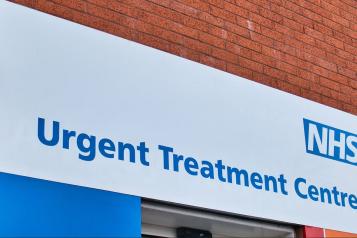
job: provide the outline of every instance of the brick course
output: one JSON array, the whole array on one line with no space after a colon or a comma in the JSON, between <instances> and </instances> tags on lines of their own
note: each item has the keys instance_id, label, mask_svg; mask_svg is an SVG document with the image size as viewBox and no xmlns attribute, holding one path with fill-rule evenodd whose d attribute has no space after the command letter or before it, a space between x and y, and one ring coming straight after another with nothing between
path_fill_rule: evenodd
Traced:
<instances>
[{"instance_id":1,"label":"brick course","mask_svg":"<svg viewBox=\"0 0 357 238\"><path fill-rule=\"evenodd\" d=\"M193 0L12 0L14 2L140 43L253 80L296 95L357 115L357 0Z\"/></svg>"}]
</instances>

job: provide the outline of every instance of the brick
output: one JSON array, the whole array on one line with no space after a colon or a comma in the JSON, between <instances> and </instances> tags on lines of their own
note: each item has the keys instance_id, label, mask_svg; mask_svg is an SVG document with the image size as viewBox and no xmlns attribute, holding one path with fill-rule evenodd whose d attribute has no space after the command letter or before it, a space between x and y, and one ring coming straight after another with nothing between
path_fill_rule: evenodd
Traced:
<instances>
[{"instance_id":1,"label":"brick","mask_svg":"<svg viewBox=\"0 0 357 238\"><path fill-rule=\"evenodd\" d=\"M126 26L132 28L134 27L133 23L137 20L133 18L122 14L118 12L106 8L102 8L95 5L89 4L88 4L87 8L87 12L92 15L95 16L100 17L109 21L117 23L121 25Z\"/></svg>"},{"instance_id":2,"label":"brick","mask_svg":"<svg viewBox=\"0 0 357 238\"><path fill-rule=\"evenodd\" d=\"M135 40L146 45L162 50L166 52L169 52L170 47L170 43L166 41L148 34L144 33L136 34L137 38L133 40Z\"/></svg>"},{"instance_id":3,"label":"brick","mask_svg":"<svg viewBox=\"0 0 357 238\"><path fill-rule=\"evenodd\" d=\"M304 59L310 62L318 65L324 68L334 72L337 72L337 65L328 61L325 60L319 57L314 56L305 52L304 55Z\"/></svg>"},{"instance_id":4,"label":"brick","mask_svg":"<svg viewBox=\"0 0 357 238\"><path fill-rule=\"evenodd\" d=\"M341 110L346 111L344 112L350 113L356 115L357 113L357 107L354 106L349 104L344 104Z\"/></svg>"},{"instance_id":5,"label":"brick","mask_svg":"<svg viewBox=\"0 0 357 238\"><path fill-rule=\"evenodd\" d=\"M271 77L261 73L255 72L253 70L253 74L252 79L257 82L268 86L272 86L273 82L274 80L276 80Z\"/></svg>"},{"instance_id":6,"label":"brick","mask_svg":"<svg viewBox=\"0 0 357 238\"><path fill-rule=\"evenodd\" d=\"M100 2L101 6L106 7L114 11L124 14L128 16L138 17L142 11L138 9L121 3L114 0L102 1L95 0L97 6L98 3L96 2ZM104 4L105 3L107 4Z\"/></svg>"},{"instance_id":7,"label":"brick","mask_svg":"<svg viewBox=\"0 0 357 238\"><path fill-rule=\"evenodd\" d=\"M184 4L180 2L175 1L171 1L167 0L166 1L160 0L155 0L155 3L170 8L174 9L174 10L189 16L196 17L198 17L198 10L190 6ZM152 1L154 0L150 0Z\"/></svg>"},{"instance_id":8,"label":"brick","mask_svg":"<svg viewBox=\"0 0 357 238\"><path fill-rule=\"evenodd\" d=\"M286 73L282 71L268 66L264 66L264 73L270 76L281 80L285 79Z\"/></svg>"},{"instance_id":9,"label":"brick","mask_svg":"<svg viewBox=\"0 0 357 238\"><path fill-rule=\"evenodd\" d=\"M337 14L339 14L340 10L339 12L339 8L331 4L326 1L321 1L321 6L325 9L332 13Z\"/></svg>"},{"instance_id":10,"label":"brick","mask_svg":"<svg viewBox=\"0 0 357 238\"><path fill-rule=\"evenodd\" d=\"M242 46L253 50L259 52L261 51L261 45L256 42L249 39L247 39L243 37L239 37L237 40L237 43Z\"/></svg>"},{"instance_id":11,"label":"brick","mask_svg":"<svg viewBox=\"0 0 357 238\"><path fill-rule=\"evenodd\" d=\"M299 69L298 76L304 79L305 79L311 83L318 84L319 84L319 76L313 73L303 69Z\"/></svg>"},{"instance_id":12,"label":"brick","mask_svg":"<svg viewBox=\"0 0 357 238\"><path fill-rule=\"evenodd\" d=\"M238 56L224 49L221 49L213 47L211 53L212 56L225 61L228 62L232 62L230 63L237 64L238 62Z\"/></svg>"},{"instance_id":13,"label":"brick","mask_svg":"<svg viewBox=\"0 0 357 238\"><path fill-rule=\"evenodd\" d=\"M273 28L274 27L274 23L270 20L264 17L254 13L250 13L249 18L249 20L257 23L264 26L269 28Z\"/></svg>"},{"instance_id":14,"label":"brick","mask_svg":"<svg viewBox=\"0 0 357 238\"><path fill-rule=\"evenodd\" d=\"M233 53L237 55L243 56L247 58L252 58L252 55L253 51L249 49L243 47L239 45L235 44L231 42L226 42L226 50Z\"/></svg>"},{"instance_id":15,"label":"brick","mask_svg":"<svg viewBox=\"0 0 357 238\"><path fill-rule=\"evenodd\" d=\"M353 0L341 0L343 3L352 7L355 7L355 1Z\"/></svg>"},{"instance_id":16,"label":"brick","mask_svg":"<svg viewBox=\"0 0 357 238\"><path fill-rule=\"evenodd\" d=\"M298 58L294 56L288 54L284 54L283 58L282 59L283 61L301 68L305 69L309 68L311 64L308 62L304 60Z\"/></svg>"},{"instance_id":17,"label":"brick","mask_svg":"<svg viewBox=\"0 0 357 238\"><path fill-rule=\"evenodd\" d=\"M239 25L228 22L225 22L224 27L224 29L230 32L232 32L239 35L244 37L249 38L250 34L249 35L249 30L246 28L239 26Z\"/></svg>"},{"instance_id":18,"label":"brick","mask_svg":"<svg viewBox=\"0 0 357 238\"><path fill-rule=\"evenodd\" d=\"M322 22L324 26L325 24L325 26L335 30L343 32L341 31L343 31L343 27L342 25L335 22L329 19L325 18L324 17Z\"/></svg>"},{"instance_id":19,"label":"brick","mask_svg":"<svg viewBox=\"0 0 357 238\"><path fill-rule=\"evenodd\" d=\"M333 81L329 79L324 77L320 77L320 85L334 90L338 90L340 88L340 84L335 81Z\"/></svg>"},{"instance_id":20,"label":"brick","mask_svg":"<svg viewBox=\"0 0 357 238\"><path fill-rule=\"evenodd\" d=\"M225 71L226 69L226 62L222 60L206 55L202 54L200 56L200 63L202 63L209 66Z\"/></svg>"},{"instance_id":21,"label":"brick","mask_svg":"<svg viewBox=\"0 0 357 238\"><path fill-rule=\"evenodd\" d=\"M351 25L351 29L349 28L343 28L343 33L348 36L354 39L356 39L357 37L357 23L355 23L351 23L352 27ZM357 14L356 16L356 22L357 22Z\"/></svg>"},{"instance_id":22,"label":"brick","mask_svg":"<svg viewBox=\"0 0 357 238\"><path fill-rule=\"evenodd\" d=\"M349 85L354 89L357 89L357 81L355 80L351 80Z\"/></svg>"},{"instance_id":23,"label":"brick","mask_svg":"<svg viewBox=\"0 0 357 238\"><path fill-rule=\"evenodd\" d=\"M317 39L314 41L316 42L316 46L321 49L322 49L327 52L334 53L335 53L335 51L336 47L330 43L328 43L321 41Z\"/></svg>"},{"instance_id":24,"label":"brick","mask_svg":"<svg viewBox=\"0 0 357 238\"><path fill-rule=\"evenodd\" d=\"M63 6L70 7L68 8L76 9L78 11L84 11L85 13L87 6L87 2L86 2L82 0L53 0L53 2Z\"/></svg>"},{"instance_id":25,"label":"brick","mask_svg":"<svg viewBox=\"0 0 357 238\"><path fill-rule=\"evenodd\" d=\"M326 88L322 86L319 84L312 83L309 88L310 91L311 89L311 91L320 95L326 95L324 96L329 95L330 97L331 93L331 89Z\"/></svg>"},{"instance_id":26,"label":"brick","mask_svg":"<svg viewBox=\"0 0 357 238\"><path fill-rule=\"evenodd\" d=\"M341 16L350 21L354 21L355 19L355 15L341 9L339 9L340 15Z\"/></svg>"},{"instance_id":27,"label":"brick","mask_svg":"<svg viewBox=\"0 0 357 238\"><path fill-rule=\"evenodd\" d=\"M357 99L356 101L357 95L357 90L355 90L352 92L351 99L351 104L356 107L354 108L357 109Z\"/></svg>"},{"instance_id":28,"label":"brick","mask_svg":"<svg viewBox=\"0 0 357 238\"><path fill-rule=\"evenodd\" d=\"M302 14L303 8L302 8L298 5L290 1L285 1L285 8L299 14Z\"/></svg>"},{"instance_id":29,"label":"brick","mask_svg":"<svg viewBox=\"0 0 357 238\"><path fill-rule=\"evenodd\" d=\"M307 0L307 1L316 5L320 5L321 1L322 0Z\"/></svg>"},{"instance_id":30,"label":"brick","mask_svg":"<svg viewBox=\"0 0 357 238\"><path fill-rule=\"evenodd\" d=\"M331 20L342 25L346 27L349 27L350 25L350 24L349 20L346 19L340 16L333 14L332 13L332 17Z\"/></svg>"},{"instance_id":31,"label":"brick","mask_svg":"<svg viewBox=\"0 0 357 238\"><path fill-rule=\"evenodd\" d=\"M329 97L323 96L321 97L322 101L321 102L326 105L331 106L329 107L340 108L340 103L336 100Z\"/></svg>"},{"instance_id":32,"label":"brick","mask_svg":"<svg viewBox=\"0 0 357 238\"><path fill-rule=\"evenodd\" d=\"M298 75L298 68L295 66L289 64L282 61L278 61L276 64L276 66L279 70L289 73L289 74Z\"/></svg>"},{"instance_id":33,"label":"brick","mask_svg":"<svg viewBox=\"0 0 357 238\"><path fill-rule=\"evenodd\" d=\"M350 87L345 85L340 85L340 93L345 94L349 94L350 96L353 92L354 91L353 88Z\"/></svg>"},{"instance_id":34,"label":"brick","mask_svg":"<svg viewBox=\"0 0 357 238\"><path fill-rule=\"evenodd\" d=\"M314 21L314 22L318 22L322 23L323 21L323 17L321 15L317 14L313 11L311 11L307 9L303 9L303 14L302 12L303 16L304 16Z\"/></svg>"},{"instance_id":35,"label":"brick","mask_svg":"<svg viewBox=\"0 0 357 238\"><path fill-rule=\"evenodd\" d=\"M357 62L357 60L354 59L354 55L344 50L338 49L336 49L335 54L339 57L346 60L350 61L354 61ZM346 45L345 48L346 50Z\"/></svg>"},{"instance_id":36,"label":"brick","mask_svg":"<svg viewBox=\"0 0 357 238\"><path fill-rule=\"evenodd\" d=\"M193 38L184 37L183 40L183 45L189 47L189 48L198 52L203 53L208 55L211 54L211 50L212 46L198 40L192 39Z\"/></svg>"},{"instance_id":37,"label":"brick","mask_svg":"<svg viewBox=\"0 0 357 238\"><path fill-rule=\"evenodd\" d=\"M328 11L321 6L321 2L326 0L322 0L317 4L312 4L308 9L312 12L318 16L315 17L320 17L320 18L317 19L321 19L321 16L322 17L331 18L332 12L330 11ZM320 0L316 0L316 1L320 1ZM316 18L315 20L317 20Z\"/></svg>"},{"instance_id":38,"label":"brick","mask_svg":"<svg viewBox=\"0 0 357 238\"><path fill-rule=\"evenodd\" d=\"M337 100L343 103L350 104L352 102L352 98L351 94L348 94L339 92L338 94L337 92ZM355 98L354 100L356 100Z\"/></svg>"},{"instance_id":39,"label":"brick","mask_svg":"<svg viewBox=\"0 0 357 238\"><path fill-rule=\"evenodd\" d=\"M311 83L307 80L298 76L293 75L289 74L288 74L286 78L287 81L291 84L299 87L300 88L309 89Z\"/></svg>"},{"instance_id":40,"label":"brick","mask_svg":"<svg viewBox=\"0 0 357 238\"><path fill-rule=\"evenodd\" d=\"M339 66L338 67L338 71L339 73L352 79L357 80L357 71L355 71Z\"/></svg>"},{"instance_id":41,"label":"brick","mask_svg":"<svg viewBox=\"0 0 357 238\"><path fill-rule=\"evenodd\" d=\"M263 26L261 28L261 34L268 37L273 39L277 41L284 41L285 37L283 34L277 31L267 28Z\"/></svg>"},{"instance_id":42,"label":"brick","mask_svg":"<svg viewBox=\"0 0 357 238\"><path fill-rule=\"evenodd\" d=\"M303 32L303 25L295 21L285 18L283 20L283 25L287 26L287 27L296 31Z\"/></svg>"},{"instance_id":43,"label":"brick","mask_svg":"<svg viewBox=\"0 0 357 238\"><path fill-rule=\"evenodd\" d=\"M210 14L206 12L199 12L198 15L199 19L204 21L210 24L212 24L218 26L223 27L224 23L224 20Z\"/></svg>"},{"instance_id":44,"label":"brick","mask_svg":"<svg viewBox=\"0 0 357 238\"><path fill-rule=\"evenodd\" d=\"M113 34L122 37L129 39L133 39L133 37L136 31L135 31L130 28L116 24L98 17L92 16L86 16L75 14L73 18L73 20L85 25Z\"/></svg>"},{"instance_id":45,"label":"brick","mask_svg":"<svg viewBox=\"0 0 357 238\"><path fill-rule=\"evenodd\" d=\"M341 86L345 85L349 85L350 80L351 82L350 78L347 77L341 74L333 72L329 72L328 78L334 81L339 83Z\"/></svg>"},{"instance_id":46,"label":"brick","mask_svg":"<svg viewBox=\"0 0 357 238\"><path fill-rule=\"evenodd\" d=\"M333 33L332 29L326 26L325 26L322 24L315 22L313 24L313 29L319 32L320 32L325 35L329 35L332 36L333 34Z\"/></svg>"},{"instance_id":47,"label":"brick","mask_svg":"<svg viewBox=\"0 0 357 238\"><path fill-rule=\"evenodd\" d=\"M339 64L343 67L345 67L354 71L357 72L357 61L354 62L350 61L345 61L347 66L342 65L344 64Z\"/></svg>"},{"instance_id":48,"label":"brick","mask_svg":"<svg viewBox=\"0 0 357 238\"><path fill-rule=\"evenodd\" d=\"M235 1L235 5L236 4L240 7L241 7L250 11L250 12L259 13L259 11L260 7L257 5L247 1Z\"/></svg>"},{"instance_id":49,"label":"brick","mask_svg":"<svg viewBox=\"0 0 357 238\"><path fill-rule=\"evenodd\" d=\"M225 29L211 25L210 25L208 29L208 33L222 39L227 39L228 33Z\"/></svg>"},{"instance_id":50,"label":"brick","mask_svg":"<svg viewBox=\"0 0 357 238\"><path fill-rule=\"evenodd\" d=\"M197 39L198 37L198 30L187 27L179 23L163 18L154 15L149 13L145 13L147 14L142 14L142 16L140 20L156 25L156 26L164 28L171 31L173 28L178 33L189 37Z\"/></svg>"},{"instance_id":51,"label":"brick","mask_svg":"<svg viewBox=\"0 0 357 238\"><path fill-rule=\"evenodd\" d=\"M296 55L296 51L295 47L293 47L289 45L282 42L276 41L275 40L273 47L273 48L283 52L294 56Z\"/></svg>"},{"instance_id":52,"label":"brick","mask_svg":"<svg viewBox=\"0 0 357 238\"><path fill-rule=\"evenodd\" d=\"M284 43L295 48L296 48L296 52L298 53L298 51L304 49L304 48L307 44L293 37L287 36L286 37L284 41Z\"/></svg>"},{"instance_id":53,"label":"brick","mask_svg":"<svg viewBox=\"0 0 357 238\"><path fill-rule=\"evenodd\" d=\"M274 27L275 30L279 32L289 36L293 36L294 34L294 30L286 26L278 24L275 24Z\"/></svg>"},{"instance_id":54,"label":"brick","mask_svg":"<svg viewBox=\"0 0 357 238\"><path fill-rule=\"evenodd\" d=\"M208 44L221 48L225 48L225 41L222 39L209 34L203 32L199 32L199 40Z\"/></svg>"},{"instance_id":55,"label":"brick","mask_svg":"<svg viewBox=\"0 0 357 238\"><path fill-rule=\"evenodd\" d=\"M305 44L303 48L303 51L320 58L323 59L327 59L327 55L326 51L315 46L310 46L312 45Z\"/></svg>"},{"instance_id":56,"label":"brick","mask_svg":"<svg viewBox=\"0 0 357 238\"><path fill-rule=\"evenodd\" d=\"M280 51L273 48L271 48L266 46L262 46L262 53L265 55L270 56L274 58L279 60L283 59L284 55L284 53Z\"/></svg>"},{"instance_id":57,"label":"brick","mask_svg":"<svg viewBox=\"0 0 357 238\"><path fill-rule=\"evenodd\" d=\"M326 36L326 40L325 40L327 43L332 45L338 48L343 49L344 49L344 43L341 41L329 36Z\"/></svg>"},{"instance_id":58,"label":"brick","mask_svg":"<svg viewBox=\"0 0 357 238\"><path fill-rule=\"evenodd\" d=\"M292 94L300 96L301 94L301 88L295 85L293 85L286 81L281 80L277 80L276 87L281 90Z\"/></svg>"},{"instance_id":59,"label":"brick","mask_svg":"<svg viewBox=\"0 0 357 238\"><path fill-rule=\"evenodd\" d=\"M321 102L321 94L319 94L315 92L305 89L301 89L301 96L305 98L309 99L316 102Z\"/></svg>"},{"instance_id":60,"label":"brick","mask_svg":"<svg viewBox=\"0 0 357 238\"><path fill-rule=\"evenodd\" d=\"M240 76L250 79L253 75L253 71L250 70L233 64L228 63L227 66L227 72Z\"/></svg>"},{"instance_id":61,"label":"brick","mask_svg":"<svg viewBox=\"0 0 357 238\"><path fill-rule=\"evenodd\" d=\"M254 72L258 72L262 73L263 71L263 65L259 63L248 59L243 57L239 56L239 65L245 68L247 68L253 70Z\"/></svg>"},{"instance_id":62,"label":"brick","mask_svg":"<svg viewBox=\"0 0 357 238\"><path fill-rule=\"evenodd\" d=\"M245 9L234 4L228 3L230 2L223 1L223 5L222 3L224 9L234 14L241 16L245 18L248 18L249 11Z\"/></svg>"},{"instance_id":63,"label":"brick","mask_svg":"<svg viewBox=\"0 0 357 238\"><path fill-rule=\"evenodd\" d=\"M316 65L311 65L310 69L312 72L324 77L328 77L329 73L329 71L328 70Z\"/></svg>"},{"instance_id":64,"label":"brick","mask_svg":"<svg viewBox=\"0 0 357 238\"><path fill-rule=\"evenodd\" d=\"M272 21L279 23L282 23L283 19L284 18L280 15L275 13L269 9L261 8L260 11L260 15L266 18L271 20Z\"/></svg>"},{"instance_id":65,"label":"brick","mask_svg":"<svg viewBox=\"0 0 357 238\"><path fill-rule=\"evenodd\" d=\"M179 1L185 5L189 6L198 10L208 12L209 10L209 3L202 1L197 1L185 0L181 0Z\"/></svg>"},{"instance_id":66,"label":"brick","mask_svg":"<svg viewBox=\"0 0 357 238\"><path fill-rule=\"evenodd\" d=\"M351 45L353 45L354 41L353 38L344 33L339 32L334 30L333 33L333 37L344 42L345 43Z\"/></svg>"},{"instance_id":67,"label":"brick","mask_svg":"<svg viewBox=\"0 0 357 238\"><path fill-rule=\"evenodd\" d=\"M350 22L350 28L343 28L346 30L350 30L350 32L356 32L357 30L357 17L355 16L352 17L354 18L352 22Z\"/></svg>"},{"instance_id":68,"label":"brick","mask_svg":"<svg viewBox=\"0 0 357 238\"><path fill-rule=\"evenodd\" d=\"M126 3L131 6L136 8L141 9L148 13L158 16L162 18L166 18L167 19L181 24L185 15L167 8L153 3L145 0L128 0Z\"/></svg>"},{"instance_id":69,"label":"brick","mask_svg":"<svg viewBox=\"0 0 357 238\"><path fill-rule=\"evenodd\" d=\"M305 25L304 30L305 34L307 34L309 36L313 37L322 41L326 40L325 39L325 38L324 34L309 27L306 27Z\"/></svg>"},{"instance_id":70,"label":"brick","mask_svg":"<svg viewBox=\"0 0 357 238\"><path fill-rule=\"evenodd\" d=\"M349 61L346 61L346 60L342 58L337 56L337 55L331 53L327 53L326 59L331 62L335 63L335 64L340 66L347 67L347 62Z\"/></svg>"},{"instance_id":71,"label":"brick","mask_svg":"<svg viewBox=\"0 0 357 238\"><path fill-rule=\"evenodd\" d=\"M315 45L315 40L314 38L309 36L305 34L303 34L299 32L295 32L294 37L298 40L307 44L314 45Z\"/></svg>"},{"instance_id":72,"label":"brick","mask_svg":"<svg viewBox=\"0 0 357 238\"><path fill-rule=\"evenodd\" d=\"M294 13L293 16L293 20L302 24L305 26L312 28L314 23L314 21L308 18L298 14Z\"/></svg>"},{"instance_id":73,"label":"brick","mask_svg":"<svg viewBox=\"0 0 357 238\"><path fill-rule=\"evenodd\" d=\"M284 17L291 19L293 19L294 13L294 12L287 9L283 7L271 2L271 10L276 13Z\"/></svg>"},{"instance_id":74,"label":"brick","mask_svg":"<svg viewBox=\"0 0 357 238\"><path fill-rule=\"evenodd\" d=\"M261 26L259 24L244 18L242 18L238 16L237 15L236 20L237 24L243 27L249 29L247 30L256 32L261 33Z\"/></svg>"},{"instance_id":75,"label":"brick","mask_svg":"<svg viewBox=\"0 0 357 238\"><path fill-rule=\"evenodd\" d=\"M230 21L230 22L234 23L235 19L235 14L232 13L223 9L210 5L210 9L209 13L226 21Z\"/></svg>"},{"instance_id":76,"label":"brick","mask_svg":"<svg viewBox=\"0 0 357 238\"><path fill-rule=\"evenodd\" d=\"M122 16L123 20L125 17L121 14L119 14L114 11L101 7L95 6L97 5L89 4L88 5L87 10L89 14L95 16L100 17L107 20L117 20L114 18Z\"/></svg>"},{"instance_id":77,"label":"brick","mask_svg":"<svg viewBox=\"0 0 357 238\"><path fill-rule=\"evenodd\" d=\"M212 5L216 6L220 8L224 8L224 2L223 2L219 0L208 0L207 2Z\"/></svg>"},{"instance_id":78,"label":"brick","mask_svg":"<svg viewBox=\"0 0 357 238\"><path fill-rule=\"evenodd\" d=\"M253 50L252 55L252 59L257 62L262 63L262 64L270 66L275 68L276 66L276 60L273 58L260 53L254 52Z\"/></svg>"},{"instance_id":79,"label":"brick","mask_svg":"<svg viewBox=\"0 0 357 238\"><path fill-rule=\"evenodd\" d=\"M258 6L263 7L259 9L262 10L260 9L265 8L269 9L270 7L270 5L271 1L269 0L247 0L251 3Z\"/></svg>"},{"instance_id":80,"label":"brick","mask_svg":"<svg viewBox=\"0 0 357 238\"><path fill-rule=\"evenodd\" d=\"M179 45L172 45L174 44L170 45L170 52L174 54L185 58L191 60L198 62L200 61L200 53L199 53L195 51L184 47Z\"/></svg>"},{"instance_id":81,"label":"brick","mask_svg":"<svg viewBox=\"0 0 357 238\"><path fill-rule=\"evenodd\" d=\"M344 44L344 50L354 55L355 56L357 56L357 47L354 47L347 44Z\"/></svg>"},{"instance_id":82,"label":"brick","mask_svg":"<svg viewBox=\"0 0 357 238\"><path fill-rule=\"evenodd\" d=\"M264 45L268 46L273 47L274 43L274 40L261 34L254 32L250 32L250 36L253 41L258 42Z\"/></svg>"},{"instance_id":83,"label":"brick","mask_svg":"<svg viewBox=\"0 0 357 238\"><path fill-rule=\"evenodd\" d=\"M227 31L227 37L228 38L224 39L226 43L229 42L237 43L238 42L238 38L242 37L234 33Z\"/></svg>"},{"instance_id":84,"label":"brick","mask_svg":"<svg viewBox=\"0 0 357 238\"><path fill-rule=\"evenodd\" d=\"M186 25L185 26L193 28L199 30L199 31L208 32L209 24L206 22L199 20L198 20L194 18L188 17L189 18L185 18L182 20L182 24Z\"/></svg>"}]
</instances>

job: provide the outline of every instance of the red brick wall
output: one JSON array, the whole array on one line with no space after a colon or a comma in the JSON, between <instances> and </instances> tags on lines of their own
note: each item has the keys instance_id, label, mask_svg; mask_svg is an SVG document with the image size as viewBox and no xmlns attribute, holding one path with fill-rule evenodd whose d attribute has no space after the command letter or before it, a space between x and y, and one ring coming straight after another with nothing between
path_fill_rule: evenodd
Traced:
<instances>
[{"instance_id":1,"label":"red brick wall","mask_svg":"<svg viewBox=\"0 0 357 238\"><path fill-rule=\"evenodd\" d=\"M131 40L199 62L286 91L357 115L357 0L13 0L18 3Z\"/></svg>"}]
</instances>

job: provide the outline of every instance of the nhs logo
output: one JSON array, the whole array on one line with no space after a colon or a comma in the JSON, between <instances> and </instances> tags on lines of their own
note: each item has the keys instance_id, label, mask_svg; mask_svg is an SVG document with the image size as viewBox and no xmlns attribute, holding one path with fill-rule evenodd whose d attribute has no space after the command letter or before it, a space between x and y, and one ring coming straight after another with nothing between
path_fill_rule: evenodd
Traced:
<instances>
[{"instance_id":1,"label":"nhs logo","mask_svg":"<svg viewBox=\"0 0 357 238\"><path fill-rule=\"evenodd\" d=\"M303 119L304 126L305 138L306 152L312 154L323 157L346 163L357 166L357 135L352 133L335 128L316 122L307 119Z\"/></svg>"}]
</instances>

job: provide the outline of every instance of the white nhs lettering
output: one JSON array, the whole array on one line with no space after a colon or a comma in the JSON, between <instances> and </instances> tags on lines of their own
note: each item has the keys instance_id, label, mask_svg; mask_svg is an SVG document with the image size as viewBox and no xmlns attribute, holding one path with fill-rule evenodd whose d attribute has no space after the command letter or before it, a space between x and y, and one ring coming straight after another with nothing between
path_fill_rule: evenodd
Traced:
<instances>
[{"instance_id":1,"label":"white nhs lettering","mask_svg":"<svg viewBox=\"0 0 357 238\"><path fill-rule=\"evenodd\" d=\"M351 133L324 125L319 123L304 119L304 124L306 145L306 149L308 153L313 154L332 159L355 165L357 165L357 136Z\"/></svg>"}]
</instances>

